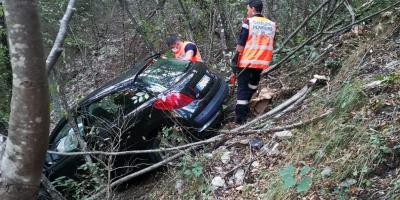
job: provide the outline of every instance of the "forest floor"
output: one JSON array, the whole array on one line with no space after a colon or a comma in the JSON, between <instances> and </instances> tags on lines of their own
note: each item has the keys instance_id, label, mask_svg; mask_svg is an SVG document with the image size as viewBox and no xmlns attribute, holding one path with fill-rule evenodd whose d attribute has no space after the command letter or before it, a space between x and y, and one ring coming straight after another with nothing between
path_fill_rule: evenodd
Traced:
<instances>
[{"instance_id":1,"label":"forest floor","mask_svg":"<svg viewBox=\"0 0 400 200\"><path fill-rule=\"evenodd\" d=\"M179 161L178 167L171 166L150 175L152 177L116 195L114 199L396 199L400 197L400 156L400 28L398 23L400 16L395 16L394 22L386 21L374 22L363 26L362 32L350 32L332 38L317 48L320 54L328 50L329 52L311 61L306 58L293 62L270 74L262 83L262 88L270 88L264 91L273 92L272 102L268 101L262 107L268 110L287 99L303 87L316 74L329 77L327 84L314 90L296 110L272 122L271 127L291 124L318 116L329 110L334 110L328 117L300 128L277 133L267 133L244 135L239 135L219 145L212 145L197 152L186 156ZM228 105L225 123L222 128L229 128L228 124L234 114ZM383 25L385 31L373 29L379 25Z\"/></svg>"}]
</instances>

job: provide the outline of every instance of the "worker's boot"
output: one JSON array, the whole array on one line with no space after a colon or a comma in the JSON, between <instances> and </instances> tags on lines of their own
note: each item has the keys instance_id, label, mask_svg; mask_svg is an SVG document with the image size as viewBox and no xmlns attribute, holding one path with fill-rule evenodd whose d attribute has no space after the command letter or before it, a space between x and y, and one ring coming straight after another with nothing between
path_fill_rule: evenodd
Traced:
<instances>
[{"instance_id":1,"label":"worker's boot","mask_svg":"<svg viewBox=\"0 0 400 200\"><path fill-rule=\"evenodd\" d=\"M248 114L250 110L248 105L236 105L235 112L236 110L236 123L239 124L244 124L247 120Z\"/></svg>"}]
</instances>

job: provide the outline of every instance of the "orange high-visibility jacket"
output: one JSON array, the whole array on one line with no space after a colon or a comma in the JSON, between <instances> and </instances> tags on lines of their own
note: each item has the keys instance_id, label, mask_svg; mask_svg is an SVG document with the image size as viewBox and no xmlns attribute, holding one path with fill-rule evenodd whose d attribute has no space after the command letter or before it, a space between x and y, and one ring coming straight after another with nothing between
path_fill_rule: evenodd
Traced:
<instances>
[{"instance_id":1,"label":"orange high-visibility jacket","mask_svg":"<svg viewBox=\"0 0 400 200\"><path fill-rule=\"evenodd\" d=\"M246 68L267 69L272 61L273 53L273 47L276 28L276 23L264 17L259 17L258 16L249 18L249 34L243 52L241 53L238 68Z\"/></svg>"},{"instance_id":2,"label":"orange high-visibility jacket","mask_svg":"<svg viewBox=\"0 0 400 200\"><path fill-rule=\"evenodd\" d=\"M185 48L187 44L194 44L190 42L185 41L187 42L184 42L182 46L180 48L175 54L175 58L180 59L182 59L185 55ZM196 55L195 55L192 57L191 62L202 62L202 58L200 54L199 48L197 48L197 50Z\"/></svg>"}]
</instances>

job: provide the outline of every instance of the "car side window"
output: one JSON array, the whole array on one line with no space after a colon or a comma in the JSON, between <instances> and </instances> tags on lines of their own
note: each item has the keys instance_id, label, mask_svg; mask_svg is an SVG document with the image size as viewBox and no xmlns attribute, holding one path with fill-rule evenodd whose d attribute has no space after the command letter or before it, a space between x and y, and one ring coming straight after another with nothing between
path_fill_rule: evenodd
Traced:
<instances>
[{"instance_id":1,"label":"car side window","mask_svg":"<svg viewBox=\"0 0 400 200\"><path fill-rule=\"evenodd\" d=\"M146 92L135 89L127 89L129 90L120 91L105 97L99 101L94 103L90 105L88 109L92 124L97 127L101 124L103 128L106 124L111 125L120 117L132 111L145 102L151 96Z\"/></svg>"}]
</instances>

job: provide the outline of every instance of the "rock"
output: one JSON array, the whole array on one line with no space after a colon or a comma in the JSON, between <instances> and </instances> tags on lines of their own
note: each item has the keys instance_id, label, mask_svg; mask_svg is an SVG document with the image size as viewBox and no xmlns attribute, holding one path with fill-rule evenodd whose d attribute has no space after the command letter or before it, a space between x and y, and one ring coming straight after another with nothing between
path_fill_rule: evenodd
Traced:
<instances>
[{"instance_id":1,"label":"rock","mask_svg":"<svg viewBox=\"0 0 400 200\"><path fill-rule=\"evenodd\" d=\"M329 167L325 167L321 173L322 176L325 177L329 177L332 173L332 169Z\"/></svg>"},{"instance_id":2,"label":"rock","mask_svg":"<svg viewBox=\"0 0 400 200\"><path fill-rule=\"evenodd\" d=\"M340 183L339 186L340 187L349 187L357 183L358 182L354 179L346 179L346 180Z\"/></svg>"},{"instance_id":3,"label":"rock","mask_svg":"<svg viewBox=\"0 0 400 200\"><path fill-rule=\"evenodd\" d=\"M235 188L237 191L243 191L244 186L242 185Z\"/></svg>"},{"instance_id":4,"label":"rock","mask_svg":"<svg viewBox=\"0 0 400 200\"><path fill-rule=\"evenodd\" d=\"M275 132L273 136L274 138L278 138L282 139L289 138L293 136L291 131L281 131L279 132Z\"/></svg>"},{"instance_id":5,"label":"rock","mask_svg":"<svg viewBox=\"0 0 400 200\"><path fill-rule=\"evenodd\" d=\"M212 159L213 158L213 154L211 153L206 153L205 152L204 157L208 159Z\"/></svg>"},{"instance_id":6,"label":"rock","mask_svg":"<svg viewBox=\"0 0 400 200\"><path fill-rule=\"evenodd\" d=\"M221 157L221 159L222 163L226 164L229 163L229 162L231 158L231 152L227 151L223 153Z\"/></svg>"},{"instance_id":7,"label":"rock","mask_svg":"<svg viewBox=\"0 0 400 200\"><path fill-rule=\"evenodd\" d=\"M269 156L276 156L280 155L280 152L278 148L279 147L279 143L276 143L268 153Z\"/></svg>"},{"instance_id":8,"label":"rock","mask_svg":"<svg viewBox=\"0 0 400 200\"><path fill-rule=\"evenodd\" d=\"M215 188L225 187L226 186L225 181L221 176L218 176L214 177L211 183Z\"/></svg>"},{"instance_id":9,"label":"rock","mask_svg":"<svg viewBox=\"0 0 400 200\"><path fill-rule=\"evenodd\" d=\"M277 156L281 154L281 153L278 148L279 147L279 143L275 143L275 145L271 148L269 148L265 146L263 147L261 153L262 155L273 156Z\"/></svg>"},{"instance_id":10,"label":"rock","mask_svg":"<svg viewBox=\"0 0 400 200\"><path fill-rule=\"evenodd\" d=\"M255 161L250 165L254 168L259 168L260 167L260 163L257 161Z\"/></svg>"},{"instance_id":11,"label":"rock","mask_svg":"<svg viewBox=\"0 0 400 200\"><path fill-rule=\"evenodd\" d=\"M176 181L175 188L177 190L178 194L182 194L183 192L183 188L182 190L183 186L183 180L179 179Z\"/></svg>"},{"instance_id":12,"label":"rock","mask_svg":"<svg viewBox=\"0 0 400 200\"><path fill-rule=\"evenodd\" d=\"M222 173L224 171L223 167L214 167L214 168L218 173Z\"/></svg>"},{"instance_id":13,"label":"rock","mask_svg":"<svg viewBox=\"0 0 400 200\"><path fill-rule=\"evenodd\" d=\"M230 177L227 182L228 185L230 186L234 185L234 177Z\"/></svg>"},{"instance_id":14,"label":"rock","mask_svg":"<svg viewBox=\"0 0 400 200\"><path fill-rule=\"evenodd\" d=\"M244 170L240 168L239 168L234 175L235 180L235 184L238 185L239 185L243 184L245 176L245 170Z\"/></svg>"},{"instance_id":15,"label":"rock","mask_svg":"<svg viewBox=\"0 0 400 200\"><path fill-rule=\"evenodd\" d=\"M258 150L262 148L264 145L264 143L261 138L256 137L249 140L249 145L253 148Z\"/></svg>"}]
</instances>

